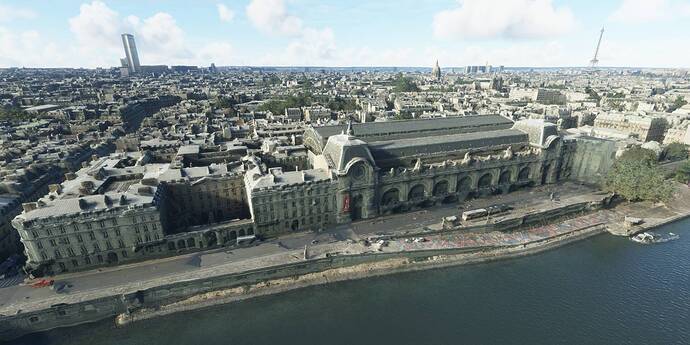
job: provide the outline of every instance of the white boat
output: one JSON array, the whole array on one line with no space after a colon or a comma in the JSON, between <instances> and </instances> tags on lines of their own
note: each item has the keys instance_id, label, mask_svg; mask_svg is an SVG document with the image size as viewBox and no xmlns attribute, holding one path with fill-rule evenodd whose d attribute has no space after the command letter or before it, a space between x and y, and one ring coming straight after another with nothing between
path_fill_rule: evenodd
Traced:
<instances>
[{"instance_id":1,"label":"white boat","mask_svg":"<svg viewBox=\"0 0 690 345\"><path fill-rule=\"evenodd\" d=\"M639 233L633 236L631 239L636 242L646 244L652 243L656 240L652 234L645 232L642 233Z\"/></svg>"},{"instance_id":2,"label":"white boat","mask_svg":"<svg viewBox=\"0 0 690 345\"><path fill-rule=\"evenodd\" d=\"M635 235L630 239L641 244L661 243L679 239L679 235L671 232L667 235L660 234L652 232L644 232Z\"/></svg>"}]
</instances>

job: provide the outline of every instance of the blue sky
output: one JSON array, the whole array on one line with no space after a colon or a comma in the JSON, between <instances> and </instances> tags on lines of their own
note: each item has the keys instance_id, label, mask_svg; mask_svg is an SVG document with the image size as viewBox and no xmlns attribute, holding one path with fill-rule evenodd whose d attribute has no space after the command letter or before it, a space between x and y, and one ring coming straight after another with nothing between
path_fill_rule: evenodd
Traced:
<instances>
[{"instance_id":1,"label":"blue sky","mask_svg":"<svg viewBox=\"0 0 690 345\"><path fill-rule=\"evenodd\" d=\"M601 66L690 67L690 0L590 0L574 1L552 0L404 0L361 1L269 0L180 1L144 0L54 1L0 0L0 67L16 66L37 67L106 67L118 65L122 52L119 34L126 31L135 34L142 64L253 65L385 66L430 66L437 58L442 66L459 66L485 63L510 66L583 66L592 58L600 27L606 27L600 55Z\"/></svg>"}]
</instances>

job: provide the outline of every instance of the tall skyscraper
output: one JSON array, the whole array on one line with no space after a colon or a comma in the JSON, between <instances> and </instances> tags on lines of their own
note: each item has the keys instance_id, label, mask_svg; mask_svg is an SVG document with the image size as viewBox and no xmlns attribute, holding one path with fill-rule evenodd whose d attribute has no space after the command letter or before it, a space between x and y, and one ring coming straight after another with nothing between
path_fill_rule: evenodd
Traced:
<instances>
[{"instance_id":1,"label":"tall skyscraper","mask_svg":"<svg viewBox=\"0 0 690 345\"><path fill-rule=\"evenodd\" d=\"M121 35L127 63L128 70L131 74L140 72L141 68L135 42L133 35L125 33Z\"/></svg>"}]
</instances>

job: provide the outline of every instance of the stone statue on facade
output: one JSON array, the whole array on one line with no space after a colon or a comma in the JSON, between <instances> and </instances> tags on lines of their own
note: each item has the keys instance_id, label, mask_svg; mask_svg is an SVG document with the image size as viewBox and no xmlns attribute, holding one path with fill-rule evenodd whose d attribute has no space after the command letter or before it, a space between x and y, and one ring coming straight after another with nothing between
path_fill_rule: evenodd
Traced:
<instances>
[{"instance_id":1,"label":"stone statue on facade","mask_svg":"<svg viewBox=\"0 0 690 345\"><path fill-rule=\"evenodd\" d=\"M466 153L462 161L462 164L467 165L469 165L471 163L473 159L470 153L471 152L466 152Z\"/></svg>"},{"instance_id":2,"label":"stone statue on facade","mask_svg":"<svg viewBox=\"0 0 690 345\"><path fill-rule=\"evenodd\" d=\"M422 164L421 159L417 158L417 159L414 166L413 171L414 171L418 172L422 170Z\"/></svg>"},{"instance_id":3,"label":"stone statue on facade","mask_svg":"<svg viewBox=\"0 0 690 345\"><path fill-rule=\"evenodd\" d=\"M511 146L508 146L505 151L503 157L505 159L512 159L514 155Z\"/></svg>"}]
</instances>

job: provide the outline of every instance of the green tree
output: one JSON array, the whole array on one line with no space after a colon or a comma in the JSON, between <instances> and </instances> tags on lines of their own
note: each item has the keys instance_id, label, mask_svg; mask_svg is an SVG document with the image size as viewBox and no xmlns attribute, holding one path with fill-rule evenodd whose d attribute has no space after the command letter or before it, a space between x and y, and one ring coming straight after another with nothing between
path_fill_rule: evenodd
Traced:
<instances>
[{"instance_id":1,"label":"green tree","mask_svg":"<svg viewBox=\"0 0 690 345\"><path fill-rule=\"evenodd\" d=\"M216 105L220 108L230 108L236 104L238 103L233 98L229 97L219 97L216 103Z\"/></svg>"},{"instance_id":2,"label":"green tree","mask_svg":"<svg viewBox=\"0 0 690 345\"><path fill-rule=\"evenodd\" d=\"M672 187L665 181L663 173L656 165L656 157L652 151L639 148L628 151L617 160L605 179L605 189L618 195L629 201L640 201L644 200L655 201L667 201L672 197L673 191ZM647 151L651 152L651 157Z\"/></svg>"},{"instance_id":3,"label":"green tree","mask_svg":"<svg viewBox=\"0 0 690 345\"><path fill-rule=\"evenodd\" d=\"M668 160L674 161L686 159L688 158L688 146L684 144L675 142L670 144L663 150L662 155L663 159Z\"/></svg>"},{"instance_id":4,"label":"green tree","mask_svg":"<svg viewBox=\"0 0 690 345\"><path fill-rule=\"evenodd\" d=\"M654 151L636 146L625 151L618 159L618 161L640 161L644 162L649 165L655 165L657 162L657 157Z\"/></svg>"},{"instance_id":5,"label":"green tree","mask_svg":"<svg viewBox=\"0 0 690 345\"><path fill-rule=\"evenodd\" d=\"M413 119L413 117L411 113L409 112L398 112L400 113L396 113L395 118L397 120L406 120Z\"/></svg>"},{"instance_id":6,"label":"green tree","mask_svg":"<svg viewBox=\"0 0 690 345\"><path fill-rule=\"evenodd\" d=\"M17 107L10 107L4 108L0 107L0 120L5 121L22 121L31 119L31 115L22 109Z\"/></svg>"},{"instance_id":7,"label":"green tree","mask_svg":"<svg viewBox=\"0 0 690 345\"><path fill-rule=\"evenodd\" d=\"M411 78L403 76L402 74L398 74L393 84L394 86L393 92L415 92L419 91L419 89L415 82Z\"/></svg>"},{"instance_id":8,"label":"green tree","mask_svg":"<svg viewBox=\"0 0 690 345\"><path fill-rule=\"evenodd\" d=\"M334 111L355 111L360 109L355 100L351 99L346 99L339 97L335 97L327 103L326 107Z\"/></svg>"},{"instance_id":9,"label":"green tree","mask_svg":"<svg viewBox=\"0 0 690 345\"><path fill-rule=\"evenodd\" d=\"M258 107L258 110L263 111L270 111L274 114L283 114L286 108L295 108L312 105L313 101L311 94L305 93L289 96L285 99L272 99L262 104Z\"/></svg>"},{"instance_id":10,"label":"green tree","mask_svg":"<svg viewBox=\"0 0 690 345\"><path fill-rule=\"evenodd\" d=\"M686 184L690 183L690 161L685 161L680 165L676 171L674 178L678 182Z\"/></svg>"},{"instance_id":11,"label":"green tree","mask_svg":"<svg viewBox=\"0 0 690 345\"><path fill-rule=\"evenodd\" d=\"M672 112L682 107L688 103L684 98L683 96L677 96L675 100L671 106L669 107L668 112Z\"/></svg>"}]
</instances>

